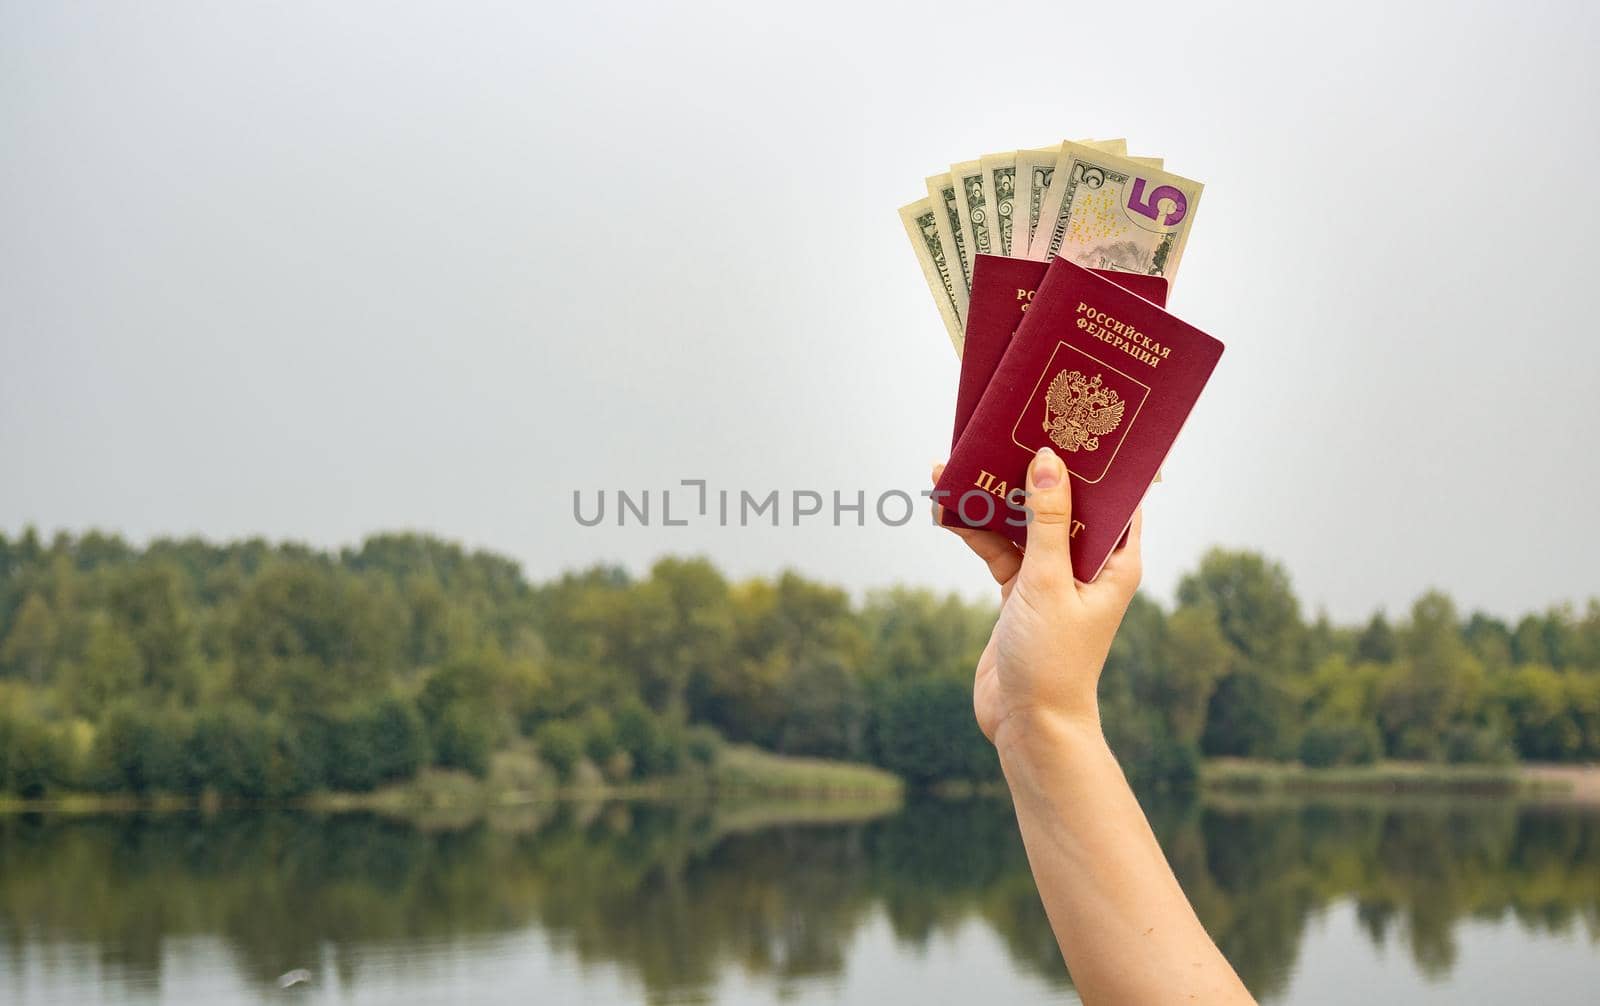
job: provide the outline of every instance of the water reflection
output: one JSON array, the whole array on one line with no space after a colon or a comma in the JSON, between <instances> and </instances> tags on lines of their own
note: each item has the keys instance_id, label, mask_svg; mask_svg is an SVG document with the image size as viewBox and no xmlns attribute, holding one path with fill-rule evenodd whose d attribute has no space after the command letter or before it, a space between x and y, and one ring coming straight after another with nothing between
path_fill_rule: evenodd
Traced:
<instances>
[{"instance_id":1,"label":"water reflection","mask_svg":"<svg viewBox=\"0 0 1600 1006\"><path fill-rule=\"evenodd\" d=\"M998 967L1066 997L1069 987L1005 803L919 802L893 812L842 820L813 808L634 805L540 807L470 822L407 823L370 815L266 814L0 817L0 998L96 986L107 999L175 998L171 948L210 939L225 949L203 967L227 970L229 980L264 997L278 975L294 967L323 968L318 982L357 991L378 981L382 947L473 946L537 931L545 951L589 967L620 970L638 997L661 1001L710 996L729 976L804 1000L808 983L859 969L874 926L893 934L882 954L925 959L977 925L1005 949ZM1402 945L1422 976L1444 979L1458 963L1458 930L1465 920L1497 921L1525 933L1575 939L1576 954L1594 955L1600 943L1600 814L1588 809L1522 807L1501 803L1208 803L1167 801L1150 804L1157 830L1201 916L1253 990L1267 1000L1285 994L1310 927L1329 905L1350 903L1372 946ZM937 998L938 989L905 988L905 1002Z\"/></svg>"}]
</instances>

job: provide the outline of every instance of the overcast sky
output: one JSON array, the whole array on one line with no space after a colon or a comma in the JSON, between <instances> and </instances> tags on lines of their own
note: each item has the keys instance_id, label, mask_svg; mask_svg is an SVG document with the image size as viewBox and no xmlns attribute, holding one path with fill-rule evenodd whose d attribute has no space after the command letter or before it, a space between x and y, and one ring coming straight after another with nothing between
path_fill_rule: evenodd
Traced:
<instances>
[{"instance_id":1,"label":"overcast sky","mask_svg":"<svg viewBox=\"0 0 1600 1006\"><path fill-rule=\"evenodd\" d=\"M1600 336L1593 312L1600 121L1599 20L1592 4L1279 4L870 5L850 4L51 4L0 2L0 530L109 528L130 535L270 536L341 546L379 529L418 528L516 556L535 578L602 559L642 569L660 553L704 552L739 577L792 568L858 589L901 581L977 593L986 578L954 540L927 527L579 527L572 517L572 491L660 489L696 477L719 489L918 490L947 450L957 366L896 215L929 174L983 153L1083 136L1116 136L1206 185L1171 307L1229 347L1147 506L1146 584L1163 599L1211 543L1258 549L1286 563L1306 604L1347 620L1404 608L1429 585L1502 615L1600 593Z\"/></svg>"}]
</instances>

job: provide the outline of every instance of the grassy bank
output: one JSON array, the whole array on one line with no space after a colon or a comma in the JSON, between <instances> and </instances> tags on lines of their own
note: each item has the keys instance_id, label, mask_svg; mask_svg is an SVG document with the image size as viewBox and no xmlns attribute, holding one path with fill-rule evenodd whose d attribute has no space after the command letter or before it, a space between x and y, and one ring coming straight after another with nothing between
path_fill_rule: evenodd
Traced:
<instances>
[{"instance_id":1,"label":"grassy bank","mask_svg":"<svg viewBox=\"0 0 1600 1006\"><path fill-rule=\"evenodd\" d=\"M565 783L527 751L502 751L495 755L486 779L459 772L431 768L404 782L366 793L320 792L292 801L254 806L287 806L323 811L372 810L400 815L418 811L474 811L556 801L662 800L703 799L767 807L813 805L800 813L824 815L896 806L906 794L903 781L889 772L864 764L780 755L747 746L727 746L711 767L653 779L611 784L586 762ZM1523 764L1503 766L1386 762L1363 766L1316 769L1297 764L1221 757L1201 764L1201 791L1218 796L1416 795L1477 796L1600 804L1600 765ZM0 795L0 813L39 811L87 813L220 807L220 802L164 795L65 793L28 801ZM1005 795L1003 783L982 786L950 785L934 789L940 796Z\"/></svg>"},{"instance_id":2,"label":"grassy bank","mask_svg":"<svg viewBox=\"0 0 1600 1006\"><path fill-rule=\"evenodd\" d=\"M325 793L308 798L310 807L333 810L368 808L397 810L414 807L494 806L545 800L670 799L701 798L753 800L899 800L904 788L901 780L889 772L864 764L780 755L740 744L723 748L713 766L671 776L620 783L607 782L592 766L583 765L564 783L537 760L517 752L499 752L486 779L478 780L459 772L425 771L413 780L367 794Z\"/></svg>"},{"instance_id":3,"label":"grassy bank","mask_svg":"<svg viewBox=\"0 0 1600 1006\"><path fill-rule=\"evenodd\" d=\"M287 806L326 811L369 810L397 813L418 809L476 809L552 800L672 799L697 798L846 802L880 805L900 801L904 783L891 773L863 764L779 755L746 746L726 747L712 766L672 776L611 784L586 762L566 781L559 780L550 768L523 751L501 751L494 756L487 777L480 779L459 771L426 769L414 778L369 792L318 792L299 799L255 806ZM32 800L0 796L0 812L54 811L72 814L140 810L179 810L222 805L217 801L165 795L63 793Z\"/></svg>"},{"instance_id":4,"label":"grassy bank","mask_svg":"<svg viewBox=\"0 0 1600 1006\"><path fill-rule=\"evenodd\" d=\"M1567 767L1552 773L1546 765L1457 765L1409 762L1380 762L1370 765L1312 769L1300 764L1226 758L1205 761L1201 770L1201 787L1208 791L1243 794L1310 793L1399 794L1446 794L1554 798L1583 796L1589 791L1575 786L1573 781L1587 774L1600 774L1600 768L1579 766Z\"/></svg>"},{"instance_id":5,"label":"grassy bank","mask_svg":"<svg viewBox=\"0 0 1600 1006\"><path fill-rule=\"evenodd\" d=\"M864 764L778 755L748 746L734 746L725 750L713 771L715 787L719 794L759 796L899 797L904 789L903 782L896 776L884 770Z\"/></svg>"}]
</instances>

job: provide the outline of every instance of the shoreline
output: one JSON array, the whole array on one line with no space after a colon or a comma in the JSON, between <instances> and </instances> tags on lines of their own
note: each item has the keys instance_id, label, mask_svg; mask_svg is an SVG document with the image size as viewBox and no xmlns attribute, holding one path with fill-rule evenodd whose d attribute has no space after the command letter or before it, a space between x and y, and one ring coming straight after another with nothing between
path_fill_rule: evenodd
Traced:
<instances>
[{"instance_id":1,"label":"shoreline","mask_svg":"<svg viewBox=\"0 0 1600 1006\"><path fill-rule=\"evenodd\" d=\"M513 786L492 777L480 780L458 772L429 769L412 780L367 792L321 791L286 800L226 800L209 795L62 793L31 799L0 796L0 815L36 813L79 814L245 810L284 810L332 813L368 811L393 814L439 811L485 811L539 804L698 801L727 804L847 805L862 809L898 807L910 793L898 777L869 765L785 756L748 748L735 750L710 772L615 784L592 777L562 786L544 778L532 786ZM1202 762L1195 793L1201 797L1367 798L1429 796L1484 798L1600 807L1600 764L1523 763L1504 766L1385 762L1371 765L1313 769L1300 764L1220 757ZM1005 798L1003 784L945 783L926 794L939 799Z\"/></svg>"},{"instance_id":2,"label":"shoreline","mask_svg":"<svg viewBox=\"0 0 1600 1006\"><path fill-rule=\"evenodd\" d=\"M282 799L229 799L208 795L65 792L32 799L0 795L0 815L34 813L79 814L245 810L289 810L328 813L367 811L399 815L440 811L484 811L551 803L652 802L704 801L737 804L785 802L867 806L900 805L906 789L900 777L866 764L781 755L746 746L730 746L710 770L618 783L608 782L589 765L570 782L560 784L549 771L494 771L480 779L459 771L429 768L412 778L367 792L319 791Z\"/></svg>"},{"instance_id":3,"label":"shoreline","mask_svg":"<svg viewBox=\"0 0 1600 1006\"><path fill-rule=\"evenodd\" d=\"M1600 806L1600 764L1515 763L1508 765L1454 764L1384 761L1369 765L1310 769L1302 764L1219 757L1201 764L1199 790L1229 796L1274 795L1311 796L1420 796L1433 795L1493 798Z\"/></svg>"}]
</instances>

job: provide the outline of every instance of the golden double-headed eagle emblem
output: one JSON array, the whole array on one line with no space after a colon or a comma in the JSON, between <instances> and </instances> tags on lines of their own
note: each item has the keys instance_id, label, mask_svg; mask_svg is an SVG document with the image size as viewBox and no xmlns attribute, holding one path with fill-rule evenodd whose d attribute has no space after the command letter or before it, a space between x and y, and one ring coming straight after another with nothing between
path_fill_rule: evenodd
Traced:
<instances>
[{"instance_id":1,"label":"golden double-headed eagle emblem","mask_svg":"<svg viewBox=\"0 0 1600 1006\"><path fill-rule=\"evenodd\" d=\"M1102 375L1097 374L1090 379L1078 370L1063 370L1052 381L1047 391L1045 419L1043 425L1053 443L1069 452L1096 450L1099 446L1099 437L1113 432L1121 423L1127 402L1114 389L1104 386Z\"/></svg>"}]
</instances>

